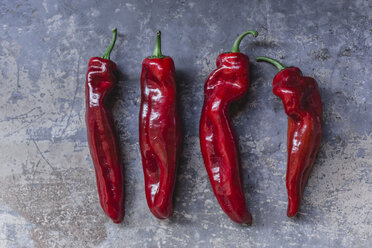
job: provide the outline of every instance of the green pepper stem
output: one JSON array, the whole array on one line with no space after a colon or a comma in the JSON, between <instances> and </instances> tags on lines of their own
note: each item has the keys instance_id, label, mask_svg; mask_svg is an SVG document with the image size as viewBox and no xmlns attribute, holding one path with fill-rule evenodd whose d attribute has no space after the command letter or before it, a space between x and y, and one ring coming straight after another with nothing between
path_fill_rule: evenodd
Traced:
<instances>
[{"instance_id":1,"label":"green pepper stem","mask_svg":"<svg viewBox=\"0 0 372 248\"><path fill-rule=\"evenodd\" d=\"M162 55L161 48L161 32L159 29L156 34L157 35L156 40L155 47L152 58L161 58L165 56Z\"/></svg>"},{"instance_id":2,"label":"green pepper stem","mask_svg":"<svg viewBox=\"0 0 372 248\"><path fill-rule=\"evenodd\" d=\"M242 34L238 37L234 43L232 48L231 51L232 52L240 52L239 48L241 41L246 35L251 34L255 37L259 36L258 35L258 32L254 30L250 30Z\"/></svg>"},{"instance_id":3,"label":"green pepper stem","mask_svg":"<svg viewBox=\"0 0 372 248\"><path fill-rule=\"evenodd\" d=\"M110 54L114 46L117 36L117 30L116 28L112 30L113 36L110 44L106 51L101 58L106 59L110 60Z\"/></svg>"},{"instance_id":4,"label":"green pepper stem","mask_svg":"<svg viewBox=\"0 0 372 248\"><path fill-rule=\"evenodd\" d=\"M259 62L264 61L272 64L280 71L286 68L287 68L287 67L278 61L274 59L268 57L260 56L258 57L256 57L256 61Z\"/></svg>"}]
</instances>

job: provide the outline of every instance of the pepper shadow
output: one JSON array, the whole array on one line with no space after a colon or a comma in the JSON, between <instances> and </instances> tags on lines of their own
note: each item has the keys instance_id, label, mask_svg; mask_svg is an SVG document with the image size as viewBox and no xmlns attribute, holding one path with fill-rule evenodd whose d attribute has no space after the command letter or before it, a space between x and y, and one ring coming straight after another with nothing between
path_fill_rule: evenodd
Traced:
<instances>
[{"instance_id":1,"label":"pepper shadow","mask_svg":"<svg viewBox=\"0 0 372 248\"><path fill-rule=\"evenodd\" d=\"M125 128L121 115L117 116L113 112L112 115L116 136L115 135L116 141L120 148L120 158L122 163L122 167L124 190L124 211L125 213L123 222L119 224L128 225L126 224L132 222L130 218L127 214L128 212L132 212L133 204L133 197L135 190L133 184L129 183L127 175L130 175L128 166L125 162L125 155L124 151L129 149L125 148L128 144L128 142L124 142ZM124 105L122 102L123 96L122 82L128 81L128 77L124 74L118 69L113 73L117 79L117 82L108 96L107 103L107 107L113 111L115 107L118 108L119 107L115 105Z\"/></svg>"},{"instance_id":2,"label":"pepper shadow","mask_svg":"<svg viewBox=\"0 0 372 248\"><path fill-rule=\"evenodd\" d=\"M180 123L181 123L182 135L181 147L179 153L179 155L177 171L175 187L173 197L173 214L171 218L170 217L171 222L181 223L186 224L191 222L189 219L185 218L184 212L192 212L188 210L189 204L184 204L185 206L182 205L182 203L191 202L193 189L195 186L191 183L184 180L187 180L183 176L191 173L190 168L187 166L190 159L185 156L184 151L191 149L190 144L186 142L186 136L188 136L188 132L187 127L188 123L188 119L186 115L190 103L186 103L187 99L187 92L190 88L188 82L192 81L188 73L182 70L176 70L175 75L176 84L177 90L177 105Z\"/></svg>"},{"instance_id":3,"label":"pepper shadow","mask_svg":"<svg viewBox=\"0 0 372 248\"><path fill-rule=\"evenodd\" d=\"M255 88L255 86L259 77L255 71L258 71L257 66L251 62L249 68L250 73L249 86L247 91L245 95L240 99L232 103L230 107L230 115L232 118L238 115L242 112L246 110L248 108L248 104L254 94L253 90L251 89Z\"/></svg>"},{"instance_id":4,"label":"pepper shadow","mask_svg":"<svg viewBox=\"0 0 372 248\"><path fill-rule=\"evenodd\" d=\"M347 145L347 142L338 135L334 135L332 131L332 123L326 120L329 116L328 108L329 103L329 99L333 99L338 98L340 102L348 101L343 93L339 91L335 92L326 88L321 88L321 81L314 75L308 75L315 79L318 84L321 96L323 113L322 114L322 139L317 153L312 167L309 174L307 181L305 185L300 207L299 212L293 219L299 222L307 222L311 221L311 217L314 214L304 215L300 212L312 213L317 212L319 209L312 204L309 204L311 195L310 188L308 187L309 181L316 180L319 175L326 177L326 173L323 173L325 167L329 165L325 148L323 147L327 144L333 147L340 147L340 150L344 149ZM324 185L322 184L316 183L312 185L312 186L317 188L314 192L321 192L326 189L317 189ZM342 170L338 173L342 176ZM331 103L334 105L336 103Z\"/></svg>"},{"instance_id":5,"label":"pepper shadow","mask_svg":"<svg viewBox=\"0 0 372 248\"><path fill-rule=\"evenodd\" d=\"M272 41L268 41L262 40L263 41L254 40L249 43L249 44L248 50L246 54L250 54L249 51L250 48L249 47L253 48L257 47L256 48L272 49L276 49L280 47L277 43ZM253 56L251 62L255 59L254 58Z\"/></svg>"},{"instance_id":6,"label":"pepper shadow","mask_svg":"<svg viewBox=\"0 0 372 248\"><path fill-rule=\"evenodd\" d=\"M230 105L230 116L233 122L236 137L237 145L239 152L239 160L241 180L242 183L248 211L250 211L252 215L254 220L256 219L251 210L255 209L254 204L254 197L252 197L252 193L255 192L255 185L253 180L249 179L255 175L249 175L249 169L244 169L243 164L241 151L242 143L243 142L239 137L237 130L234 124L234 120L237 116L242 114L246 115L251 116L249 109L249 104L253 98L255 86L259 77L256 72L258 71L257 66L251 62L249 68L250 74L249 85L248 89L246 93L242 98L235 102ZM249 132L253 130L253 128L246 131ZM249 159L249 161L253 161L255 159Z\"/></svg>"}]
</instances>

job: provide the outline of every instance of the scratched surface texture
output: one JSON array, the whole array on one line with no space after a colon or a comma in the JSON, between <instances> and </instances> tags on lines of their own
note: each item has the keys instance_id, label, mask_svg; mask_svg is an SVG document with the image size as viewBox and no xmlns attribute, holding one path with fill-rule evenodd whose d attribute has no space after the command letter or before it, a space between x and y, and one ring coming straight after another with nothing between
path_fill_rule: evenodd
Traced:
<instances>
[{"instance_id":1,"label":"scratched surface texture","mask_svg":"<svg viewBox=\"0 0 372 248\"><path fill-rule=\"evenodd\" d=\"M133 1L2 0L0 4L0 181L0 247L222 247L372 247L372 73L371 69L372 21L372 6L370 1L245 1ZM251 85L245 99L232 106L233 120L239 138L245 196L255 222L249 227L235 224L222 212L214 196L202 161L198 137L198 125L203 98L203 88L206 77L215 67L216 55L230 49L237 35L248 29L255 29L260 33L257 38L245 37L240 50L251 57ZM158 220L151 215L146 204L138 140L138 118L140 99L139 79L142 59L152 54L156 29L161 29L163 34L163 53L173 57L176 65L180 112L183 128L183 150L180 160L176 186L173 217L165 221ZM114 224L104 215L99 205L92 162L88 150L84 116L85 112L84 91L85 75L89 58L102 55L111 39L111 30L118 27L119 37L111 57L117 63L120 73L114 108L114 118L120 138L125 175L125 220L121 225ZM280 99L273 95L271 86L272 80L277 71L272 65L254 62L253 57L265 55L280 59L283 63L300 67L305 75L313 76L319 83L324 109L324 132L322 144L304 194L300 215L294 219L286 218L287 198L285 184L287 122Z\"/></svg>"}]
</instances>

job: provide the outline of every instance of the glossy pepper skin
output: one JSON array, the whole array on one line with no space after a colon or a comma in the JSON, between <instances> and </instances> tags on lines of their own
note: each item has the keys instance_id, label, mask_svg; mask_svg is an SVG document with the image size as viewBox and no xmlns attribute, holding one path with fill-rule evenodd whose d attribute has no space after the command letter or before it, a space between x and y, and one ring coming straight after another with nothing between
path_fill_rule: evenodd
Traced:
<instances>
[{"instance_id":1,"label":"glossy pepper skin","mask_svg":"<svg viewBox=\"0 0 372 248\"><path fill-rule=\"evenodd\" d=\"M231 120L229 114L229 107L231 103L243 97L248 90L249 82L249 57L239 52L239 45L241 41L247 34L251 34L255 37L259 34L255 31L248 31L238 37L231 52L225 53L219 55L216 62L217 68L210 74L205 83L204 92L204 103L201 114L199 134L200 140L200 144L204 162L214 193L222 209L233 221L243 224L250 224L253 218L247 209L241 180L239 154L236 138Z\"/></svg>"},{"instance_id":2,"label":"glossy pepper skin","mask_svg":"<svg viewBox=\"0 0 372 248\"><path fill-rule=\"evenodd\" d=\"M146 199L150 210L154 216L160 219L164 219L170 217L173 211L172 204L172 198L175 184L177 163L181 142L181 128L177 111L177 98L174 63L171 57L161 55L161 48L160 31L158 31L154 55L150 57L145 58L142 64L141 83L141 104L139 118L139 138L143 169L144 173Z\"/></svg>"},{"instance_id":3,"label":"glossy pepper skin","mask_svg":"<svg viewBox=\"0 0 372 248\"><path fill-rule=\"evenodd\" d=\"M303 77L300 69L296 67L286 67L277 61L266 57L257 57L256 61L265 61L273 64L280 70L273 79L273 93L282 99L285 111L288 116L287 151L288 153L286 183L288 194L288 205L287 216L292 217L296 215L299 210L303 192L321 142L322 130L322 103L317 82L312 77Z\"/></svg>"},{"instance_id":4,"label":"glossy pepper skin","mask_svg":"<svg viewBox=\"0 0 372 248\"><path fill-rule=\"evenodd\" d=\"M86 120L88 143L96 174L97 185L101 207L108 216L112 219L114 223L120 223L124 217L124 196L123 177L119 146L115 135L115 131L112 114L106 103L108 96L116 82L116 78L114 74L116 70L116 64L109 59L109 56L116 39L116 29L113 30L114 37L112 43L103 57L94 57L89 60L86 82Z\"/></svg>"}]
</instances>

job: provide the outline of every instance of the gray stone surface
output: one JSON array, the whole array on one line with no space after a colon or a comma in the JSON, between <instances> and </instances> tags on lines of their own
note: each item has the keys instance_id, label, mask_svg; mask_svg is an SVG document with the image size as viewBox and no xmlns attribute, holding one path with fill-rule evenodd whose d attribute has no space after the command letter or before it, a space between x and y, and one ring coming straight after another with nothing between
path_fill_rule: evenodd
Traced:
<instances>
[{"instance_id":1,"label":"gray stone surface","mask_svg":"<svg viewBox=\"0 0 372 248\"><path fill-rule=\"evenodd\" d=\"M0 247L359 247L372 247L372 103L371 64L372 26L371 2L366 0L350 1L161 1L46 1L2 0L0 4L0 162ZM248 37L242 42L241 51L251 56L251 84L247 97L232 107L234 123L239 136L246 200L255 221L251 227L241 226L230 221L220 208L212 192L202 160L198 138L198 124L203 98L203 87L206 77L215 67L216 55L230 49L237 35L248 29L256 29L260 34L256 39ZM175 195L174 216L168 221L159 221L151 215L146 205L137 131L140 98L139 81L142 60L153 52L155 32L159 28L163 34L163 52L173 57L176 65L180 112L184 131L183 150L179 166ZM111 223L100 208L96 189L94 172L87 145L85 122L84 87L86 69L89 57L102 55L111 38L110 29L118 27L119 37L111 57L116 62L121 73L114 109L114 115L120 137L124 163L126 195L125 206L126 212L125 221L119 225ZM276 69L268 64L258 64L252 59L259 55L267 55L280 59L283 63L300 67L305 75L313 76L319 82L324 108L324 133L322 145L305 191L299 218L291 219L286 217L287 198L285 184L286 158L286 119L280 99L273 95L271 85Z\"/></svg>"}]
</instances>

